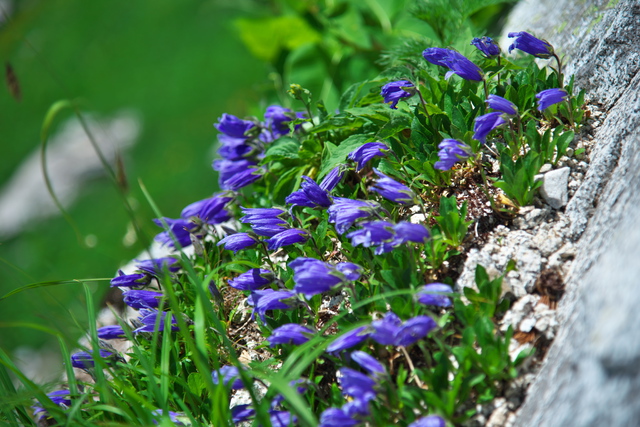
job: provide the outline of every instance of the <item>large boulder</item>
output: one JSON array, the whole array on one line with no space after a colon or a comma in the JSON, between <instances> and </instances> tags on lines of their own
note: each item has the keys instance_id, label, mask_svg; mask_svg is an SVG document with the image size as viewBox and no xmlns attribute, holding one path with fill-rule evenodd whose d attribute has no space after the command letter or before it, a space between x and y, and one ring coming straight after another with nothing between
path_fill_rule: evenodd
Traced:
<instances>
[{"instance_id":1,"label":"large boulder","mask_svg":"<svg viewBox=\"0 0 640 427\"><path fill-rule=\"evenodd\" d=\"M571 236L577 240L577 254L567 279L566 294L559 307L561 324L558 334L518 416L516 426L584 426L589 425L628 426L640 424L640 226L640 7L638 0L530 0L519 3L510 16L506 31L529 31L553 44L565 58L567 74L575 74L577 87L586 89L588 101L601 107L607 115L595 134L597 143L591 155L590 166L583 183L566 207L566 214L571 220Z\"/></svg>"}]
</instances>

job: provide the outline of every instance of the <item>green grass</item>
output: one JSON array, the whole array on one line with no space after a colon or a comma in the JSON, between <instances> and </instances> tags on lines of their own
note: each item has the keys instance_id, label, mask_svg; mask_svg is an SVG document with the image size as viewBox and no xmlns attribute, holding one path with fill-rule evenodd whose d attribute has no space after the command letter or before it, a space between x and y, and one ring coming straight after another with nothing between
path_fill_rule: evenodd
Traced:
<instances>
[{"instance_id":1,"label":"green grass","mask_svg":"<svg viewBox=\"0 0 640 427\"><path fill-rule=\"evenodd\" d=\"M137 145L123 157L139 220L150 238L158 231L149 220L153 215L138 187L138 178L142 179L164 214L176 217L184 205L209 195L215 189L217 177L210 167L216 132L212 125L224 111L242 115L259 100L255 87L266 75L265 66L250 56L235 34L231 21L236 14L225 2L173 1L161 0L152 2L56 0L19 2L10 22L0 30L0 60L11 63L21 84L22 102L16 102L5 88L0 89L0 144L3 160L0 164L0 182L6 182L25 156L38 147L42 122L49 107L59 99L80 99L83 110L109 117L123 108L132 108L140 113L143 127ZM83 195L69 210L83 235L95 235L98 243L94 248L86 249L78 243L71 227L60 217L33 226L17 237L0 243L0 295L25 284L48 280L113 276L117 267L135 257L144 247L139 244L127 248L121 243L129 221L118 195L105 176L87 182ZM76 337L81 333L68 312L82 321L87 316L80 286L64 285L43 290L29 290L0 303L0 322L26 321L51 324ZM50 339L43 334L19 328L1 328L0 346L10 350L18 344L37 346ZM107 285L102 284L94 290L100 295ZM66 120L70 113L60 115Z\"/></svg>"}]
</instances>

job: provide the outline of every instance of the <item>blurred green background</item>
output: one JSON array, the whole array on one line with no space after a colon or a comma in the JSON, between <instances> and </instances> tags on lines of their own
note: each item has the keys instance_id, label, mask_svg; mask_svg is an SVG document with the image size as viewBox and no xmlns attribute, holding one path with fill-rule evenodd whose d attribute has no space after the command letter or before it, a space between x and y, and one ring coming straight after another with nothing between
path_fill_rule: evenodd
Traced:
<instances>
[{"instance_id":1,"label":"blurred green background","mask_svg":"<svg viewBox=\"0 0 640 427\"><path fill-rule=\"evenodd\" d=\"M248 52L237 35L232 22L242 11L242 2L179 0L129 1L37 0L14 2L10 17L0 30L0 58L14 69L23 95L20 103L12 98L6 86L0 89L0 183L6 182L25 156L38 147L43 119L50 106L59 99L81 99L81 109L108 118L124 108L133 109L140 117L142 128L136 145L122 156L131 189L130 197L150 239L159 231L150 221L153 216L138 186L138 177L142 180L165 216L176 217L187 204L208 196L217 189L217 176L211 168L216 131L212 125L224 111L242 116L260 101L261 85L266 83L267 66ZM20 234L0 244L0 295L25 284L50 280L113 277L119 266L135 257L144 248L138 243L127 247L122 243L130 221L112 184L105 174L85 184L82 194L69 211L84 236L93 235L97 244L92 249L80 245L70 225L60 216L32 225ZM61 285L37 290L29 290L0 302L0 322L31 322L52 326L77 337L81 332L75 327L74 316L83 323L85 308L81 285ZM11 349L18 345L38 346L52 338L28 328L2 327L0 331L0 347ZM68 110L56 120L53 132L72 115ZM108 282L95 285L99 296L108 286Z\"/></svg>"},{"instance_id":2,"label":"blurred green background","mask_svg":"<svg viewBox=\"0 0 640 427\"><path fill-rule=\"evenodd\" d=\"M488 27L496 34L506 9L504 0L160 0L149 1L101 0L3 0L10 10L0 28L0 60L13 68L23 97L20 102L12 97L7 83L0 90L0 185L4 185L28 154L39 148L42 123L50 107L60 99L77 99L82 110L108 119L123 109L134 110L141 122L141 132L135 145L121 155L130 190L128 197L149 241L160 230L150 221L154 216L137 182L140 178L165 216L177 217L184 205L209 196L217 189L217 174L211 169L217 132L212 125L222 113L261 117L267 105L275 103L301 110L285 93L290 83L298 83L311 90L315 100L323 98L329 111L336 109L340 95L352 83L376 77L382 69L405 57L420 61L422 49L433 46L453 46L465 53L471 53L470 38L483 35ZM60 216L32 224L15 237L0 242L0 296L25 284L54 280L114 277L118 267L130 261L145 248L141 242L125 245L123 239L130 228L130 219L115 188L105 173L85 182L81 196L68 210L83 236L96 244L89 248L79 242L71 226ZM19 346L39 347L55 342L54 337L15 322L39 323L61 331L71 344L86 330L86 308L81 284L68 284L25 291L0 301L0 347L11 350ZM54 121L53 134L74 114L66 110ZM91 284L99 301L108 289L107 281Z\"/></svg>"}]
</instances>

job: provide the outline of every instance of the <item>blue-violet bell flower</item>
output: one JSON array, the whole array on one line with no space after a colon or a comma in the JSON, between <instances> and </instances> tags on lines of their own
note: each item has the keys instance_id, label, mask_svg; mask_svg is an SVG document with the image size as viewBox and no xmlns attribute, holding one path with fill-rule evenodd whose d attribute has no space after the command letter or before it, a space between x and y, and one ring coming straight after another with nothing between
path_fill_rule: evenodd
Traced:
<instances>
[{"instance_id":1,"label":"blue-violet bell flower","mask_svg":"<svg viewBox=\"0 0 640 427\"><path fill-rule=\"evenodd\" d=\"M266 110L264 116L266 123L274 138L278 138L289 133L289 123L296 118L296 114L291 109L276 105L270 105Z\"/></svg>"},{"instance_id":2,"label":"blue-violet bell flower","mask_svg":"<svg viewBox=\"0 0 640 427\"><path fill-rule=\"evenodd\" d=\"M414 85L409 81L405 80L400 80L387 83L381 89L381 95L383 98L385 103L390 104L391 109L397 109L397 104L399 100L403 98L407 98L412 96L416 93L416 89Z\"/></svg>"},{"instance_id":3,"label":"blue-violet bell flower","mask_svg":"<svg viewBox=\"0 0 640 427\"><path fill-rule=\"evenodd\" d=\"M506 114L514 116L517 115L517 108L515 104L508 100L504 98L497 95L491 94L486 100L488 107L497 110Z\"/></svg>"},{"instance_id":4,"label":"blue-violet bell flower","mask_svg":"<svg viewBox=\"0 0 640 427\"><path fill-rule=\"evenodd\" d=\"M53 403L59 406L63 409L66 409L70 407L72 403L70 397L70 390L55 390L55 391L48 393L47 396ZM38 402L32 406L33 412L34 417L37 417L38 421L42 421L49 417L47 410L42 407L40 402Z\"/></svg>"},{"instance_id":5,"label":"blue-violet bell flower","mask_svg":"<svg viewBox=\"0 0 640 427\"><path fill-rule=\"evenodd\" d=\"M381 319L375 320L370 324L374 331L371 334L371 338L378 343L382 345L395 345L396 337L398 331L402 325L402 321L394 312L388 311Z\"/></svg>"},{"instance_id":6,"label":"blue-violet bell flower","mask_svg":"<svg viewBox=\"0 0 640 427\"><path fill-rule=\"evenodd\" d=\"M553 105L560 103L564 101L568 98L568 93L562 89L555 88L551 89L544 90L535 95L537 99L538 105L538 110L543 111Z\"/></svg>"},{"instance_id":7,"label":"blue-violet bell flower","mask_svg":"<svg viewBox=\"0 0 640 427\"><path fill-rule=\"evenodd\" d=\"M271 289L252 291L247 300L248 304L254 307L253 317L257 313L264 324L266 321L266 311L276 309L288 309L297 305L298 301L295 292L286 290L280 291L275 291Z\"/></svg>"},{"instance_id":8,"label":"blue-violet bell flower","mask_svg":"<svg viewBox=\"0 0 640 427\"><path fill-rule=\"evenodd\" d=\"M285 200L286 203L296 206L315 207L315 206L326 207L324 208L331 206L332 200L327 191L321 188L314 180L307 176L302 176L303 181L301 184L301 189L294 192L288 196Z\"/></svg>"},{"instance_id":9,"label":"blue-violet bell flower","mask_svg":"<svg viewBox=\"0 0 640 427\"><path fill-rule=\"evenodd\" d=\"M432 330L436 328L437 324L431 317L422 315L412 318L403 323L396 333L394 345L401 346L407 346L412 344L423 338Z\"/></svg>"},{"instance_id":10,"label":"blue-violet bell flower","mask_svg":"<svg viewBox=\"0 0 640 427\"><path fill-rule=\"evenodd\" d=\"M382 364L376 359L372 356L365 352L357 350L351 353L350 358L356 362L371 375L381 375L386 373L386 370Z\"/></svg>"},{"instance_id":11,"label":"blue-violet bell flower","mask_svg":"<svg viewBox=\"0 0 640 427\"><path fill-rule=\"evenodd\" d=\"M150 283L152 276L148 274L144 273L125 274L122 270L119 270L119 274L116 278L111 279L110 284L111 287L124 287L128 288L139 287L145 287Z\"/></svg>"},{"instance_id":12,"label":"blue-violet bell flower","mask_svg":"<svg viewBox=\"0 0 640 427\"><path fill-rule=\"evenodd\" d=\"M292 323L288 324L285 324L273 330L271 334L267 339L271 348L279 344L290 344L299 345L309 341L310 336L314 335L314 331L306 327L296 323Z\"/></svg>"},{"instance_id":13,"label":"blue-violet bell flower","mask_svg":"<svg viewBox=\"0 0 640 427\"><path fill-rule=\"evenodd\" d=\"M218 123L214 124L214 127L220 132L230 137L243 139L247 137L247 133L252 129L256 127L255 123L251 121L239 119L238 117L224 113L219 119Z\"/></svg>"},{"instance_id":14,"label":"blue-violet bell flower","mask_svg":"<svg viewBox=\"0 0 640 427\"><path fill-rule=\"evenodd\" d=\"M481 81L484 79L481 69L475 64L463 55L455 51L448 49L434 47L436 48L429 48L423 51L423 56L427 61L436 65L448 67L451 70L445 74L445 80L452 76L451 75L456 74L466 80Z\"/></svg>"},{"instance_id":15,"label":"blue-violet bell flower","mask_svg":"<svg viewBox=\"0 0 640 427\"><path fill-rule=\"evenodd\" d=\"M76 368L83 369L89 369L95 367L95 361L92 354L88 352L84 351L80 351L75 353L70 356L71 361L71 365ZM123 359L120 356L113 352L105 349L99 349L99 355L103 360L104 358L106 363L112 363Z\"/></svg>"},{"instance_id":16,"label":"blue-violet bell flower","mask_svg":"<svg viewBox=\"0 0 640 427\"><path fill-rule=\"evenodd\" d=\"M241 207L244 216L240 218L240 223L249 223L256 234L266 237L272 237L288 229L289 227L286 221L280 217L286 214L285 210L278 208L247 208Z\"/></svg>"},{"instance_id":17,"label":"blue-violet bell flower","mask_svg":"<svg viewBox=\"0 0 640 427\"><path fill-rule=\"evenodd\" d=\"M160 227L164 227L163 221L168 225L169 230L159 233L154 240L158 241L161 245L170 247L171 248L175 248L176 241L181 247L187 247L191 245L191 235L197 231L198 227L195 223L181 218L175 219L165 217L161 219L153 219L154 223Z\"/></svg>"},{"instance_id":18,"label":"blue-violet bell flower","mask_svg":"<svg viewBox=\"0 0 640 427\"><path fill-rule=\"evenodd\" d=\"M176 426L183 427L187 425L183 422L183 418L185 421L189 419L185 414L180 412L168 411L164 412L160 409L157 409L151 412L156 417L160 418L164 415L168 415L171 422ZM159 425L158 420L153 420L154 425Z\"/></svg>"},{"instance_id":19,"label":"blue-violet bell flower","mask_svg":"<svg viewBox=\"0 0 640 427\"><path fill-rule=\"evenodd\" d=\"M371 329L366 325L354 329L343 334L337 338L327 347L326 351L332 354L336 354L342 351L355 346L363 342L368 339L371 334Z\"/></svg>"},{"instance_id":20,"label":"blue-violet bell flower","mask_svg":"<svg viewBox=\"0 0 640 427\"><path fill-rule=\"evenodd\" d=\"M340 368L339 372L341 373L340 384L342 388L342 393L350 396L356 399L367 401L373 400L376 395L375 387L376 385L376 381L368 376L350 368Z\"/></svg>"},{"instance_id":21,"label":"blue-violet bell flower","mask_svg":"<svg viewBox=\"0 0 640 427\"><path fill-rule=\"evenodd\" d=\"M357 280L360 275L361 267L352 263L340 263L335 266L330 264L313 258L300 257L289 263L289 267L293 269L295 286L293 290L304 295L308 299L320 293L326 292L339 285L347 282L351 280Z\"/></svg>"},{"instance_id":22,"label":"blue-violet bell flower","mask_svg":"<svg viewBox=\"0 0 640 427\"><path fill-rule=\"evenodd\" d=\"M387 199L395 203L406 204L410 204L415 202L416 196L414 192L408 187L398 182L374 168L374 172L380 177L375 182L371 189Z\"/></svg>"},{"instance_id":23,"label":"blue-violet bell flower","mask_svg":"<svg viewBox=\"0 0 640 427\"><path fill-rule=\"evenodd\" d=\"M386 242L391 242L395 234L393 230L394 224L387 221L378 221L365 222L361 224L361 228L347 234L346 237L351 239L351 245L354 246L362 245L365 247L377 246L379 247ZM393 248L389 247L380 250L380 253L384 253L389 251Z\"/></svg>"},{"instance_id":24,"label":"blue-violet bell flower","mask_svg":"<svg viewBox=\"0 0 640 427\"><path fill-rule=\"evenodd\" d=\"M180 268L180 266L177 259L173 257L165 257L161 258L151 259L146 260L138 261L136 265L137 269L155 277L159 277L163 276L167 272L172 273L177 272Z\"/></svg>"},{"instance_id":25,"label":"blue-violet bell flower","mask_svg":"<svg viewBox=\"0 0 640 427\"><path fill-rule=\"evenodd\" d=\"M216 246L224 245L225 249L234 251L234 254L240 250L248 248L253 246L260 241L246 233L236 233L227 236L219 241Z\"/></svg>"},{"instance_id":26,"label":"blue-violet bell flower","mask_svg":"<svg viewBox=\"0 0 640 427\"><path fill-rule=\"evenodd\" d=\"M359 147L348 154L348 159L353 161L357 163L356 172L359 172L372 158L377 157L382 157L386 156L387 151L389 151L389 147L385 144L380 142L368 142Z\"/></svg>"},{"instance_id":27,"label":"blue-violet bell flower","mask_svg":"<svg viewBox=\"0 0 640 427\"><path fill-rule=\"evenodd\" d=\"M321 189L322 189L330 193L342 179L347 169L347 165L342 164L333 168L323 179L319 185Z\"/></svg>"},{"instance_id":28,"label":"blue-violet bell flower","mask_svg":"<svg viewBox=\"0 0 640 427\"><path fill-rule=\"evenodd\" d=\"M438 154L439 160L434 164L434 168L443 171L450 170L456 162L463 161L469 158L472 154L471 147L461 141L454 139L444 139L438 146L439 150Z\"/></svg>"},{"instance_id":29,"label":"blue-violet bell flower","mask_svg":"<svg viewBox=\"0 0 640 427\"><path fill-rule=\"evenodd\" d=\"M236 424L247 421L251 420L255 415L255 411L250 405L246 404L240 404L242 405L237 405L232 408L231 409L232 420L234 424Z\"/></svg>"},{"instance_id":30,"label":"blue-violet bell flower","mask_svg":"<svg viewBox=\"0 0 640 427\"><path fill-rule=\"evenodd\" d=\"M445 427L446 423L444 419L439 416L435 415L430 415L425 417L422 417L408 425L408 427Z\"/></svg>"},{"instance_id":31,"label":"blue-violet bell flower","mask_svg":"<svg viewBox=\"0 0 640 427\"><path fill-rule=\"evenodd\" d=\"M355 426L361 423L361 421L357 420L346 414L344 410L340 408L331 407L322 412L320 419L319 427L350 427Z\"/></svg>"},{"instance_id":32,"label":"blue-violet bell flower","mask_svg":"<svg viewBox=\"0 0 640 427\"><path fill-rule=\"evenodd\" d=\"M118 325L107 325L109 326L104 326L97 329L97 334L98 338L105 340L126 338L124 331L122 327Z\"/></svg>"},{"instance_id":33,"label":"blue-violet bell flower","mask_svg":"<svg viewBox=\"0 0 640 427\"><path fill-rule=\"evenodd\" d=\"M358 219L370 218L379 212L385 212L379 203L371 201L355 200L346 198L334 197L334 204L327 209L329 223L335 224L336 230L341 234L345 233Z\"/></svg>"},{"instance_id":34,"label":"blue-violet bell flower","mask_svg":"<svg viewBox=\"0 0 640 427\"><path fill-rule=\"evenodd\" d=\"M133 308L137 309L146 308L157 308L163 295L162 293L153 291L145 290L130 290L123 292L123 301L128 305Z\"/></svg>"},{"instance_id":35,"label":"blue-violet bell flower","mask_svg":"<svg viewBox=\"0 0 640 427\"><path fill-rule=\"evenodd\" d=\"M224 183L228 190L236 191L244 187L249 185L263 177L264 172L265 172L263 168L250 166L250 167L230 178Z\"/></svg>"},{"instance_id":36,"label":"blue-violet bell flower","mask_svg":"<svg viewBox=\"0 0 640 427\"><path fill-rule=\"evenodd\" d=\"M219 187L224 190L229 190L230 186L226 183L237 175L242 173L251 167L257 166L257 162L246 159L235 160L223 159L217 159L212 164L212 168L219 173L218 179Z\"/></svg>"},{"instance_id":37,"label":"blue-violet bell flower","mask_svg":"<svg viewBox=\"0 0 640 427\"><path fill-rule=\"evenodd\" d=\"M473 45L484 54L488 58L494 57L500 55L501 51L499 45L495 43L493 39L487 36L479 38L473 38L470 45Z\"/></svg>"},{"instance_id":38,"label":"blue-violet bell flower","mask_svg":"<svg viewBox=\"0 0 640 427\"><path fill-rule=\"evenodd\" d=\"M229 192L222 192L216 194L212 197L195 202L184 208L181 213L181 218L188 219L195 217L205 223L212 224L218 224L228 220L230 216L229 212L225 210L226 205L234 198Z\"/></svg>"},{"instance_id":39,"label":"blue-violet bell flower","mask_svg":"<svg viewBox=\"0 0 640 427\"><path fill-rule=\"evenodd\" d=\"M291 245L297 243L304 243L309 239L310 235L306 230L299 229L295 229L295 228L286 230L275 235L269 239L265 240L266 245L270 251L276 251L282 247Z\"/></svg>"},{"instance_id":40,"label":"blue-violet bell flower","mask_svg":"<svg viewBox=\"0 0 640 427\"><path fill-rule=\"evenodd\" d=\"M474 133L473 138L479 141L483 144L486 144L486 139L489 133L500 126L506 124L507 122L503 116L504 114L501 112L492 112L484 115L480 116L475 119L474 128Z\"/></svg>"},{"instance_id":41,"label":"blue-violet bell flower","mask_svg":"<svg viewBox=\"0 0 640 427\"><path fill-rule=\"evenodd\" d=\"M236 366L228 365L224 365L219 368L219 371L212 371L212 380L213 384L219 384L221 380L224 385L229 387L232 389L240 389L244 388L244 384L240 375L239 370Z\"/></svg>"},{"instance_id":42,"label":"blue-violet bell flower","mask_svg":"<svg viewBox=\"0 0 640 427\"><path fill-rule=\"evenodd\" d=\"M165 321L167 314L166 312L160 312L154 309L140 309L138 321L143 325L133 331L135 333L147 332L152 333L156 331L164 331L165 325ZM170 325L171 323L171 331L175 331L179 330L175 316L171 315Z\"/></svg>"},{"instance_id":43,"label":"blue-violet bell flower","mask_svg":"<svg viewBox=\"0 0 640 427\"><path fill-rule=\"evenodd\" d=\"M393 227L395 234L392 244L395 247L408 242L412 242L421 244L425 244L430 237L429 230L422 224L415 224L405 221L401 221L396 224Z\"/></svg>"},{"instance_id":44,"label":"blue-violet bell flower","mask_svg":"<svg viewBox=\"0 0 640 427\"><path fill-rule=\"evenodd\" d=\"M545 41L541 40L526 32L522 31L523 32L512 32L508 33L508 38L515 38L515 39L508 49L509 53L514 49L518 49L524 52L539 58L550 58L554 53L554 49L552 45Z\"/></svg>"},{"instance_id":45,"label":"blue-violet bell flower","mask_svg":"<svg viewBox=\"0 0 640 427\"><path fill-rule=\"evenodd\" d=\"M273 283L275 275L267 269L253 268L233 279L228 281L229 286L239 290L247 291L246 290L252 291L257 290Z\"/></svg>"},{"instance_id":46,"label":"blue-violet bell flower","mask_svg":"<svg viewBox=\"0 0 640 427\"><path fill-rule=\"evenodd\" d=\"M443 307L448 307L452 305L452 303L449 297L445 295L453 292L451 285L435 282L433 283L427 284L421 288L417 295L417 299L421 304Z\"/></svg>"}]
</instances>

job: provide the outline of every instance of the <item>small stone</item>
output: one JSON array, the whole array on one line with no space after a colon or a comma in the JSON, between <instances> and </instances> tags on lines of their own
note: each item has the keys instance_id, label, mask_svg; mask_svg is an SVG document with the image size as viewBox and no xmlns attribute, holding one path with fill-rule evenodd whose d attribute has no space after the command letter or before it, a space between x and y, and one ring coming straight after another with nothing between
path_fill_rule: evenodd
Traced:
<instances>
[{"instance_id":1,"label":"small stone","mask_svg":"<svg viewBox=\"0 0 640 427\"><path fill-rule=\"evenodd\" d=\"M552 170L552 165L548 163L546 163L542 165L539 171L540 174L543 174Z\"/></svg>"},{"instance_id":2,"label":"small stone","mask_svg":"<svg viewBox=\"0 0 640 427\"><path fill-rule=\"evenodd\" d=\"M551 171L544 175L543 183L540 189L540 194L548 205L555 209L559 209L567 204L568 200L568 179L570 172L570 167L564 167L563 168Z\"/></svg>"},{"instance_id":3,"label":"small stone","mask_svg":"<svg viewBox=\"0 0 640 427\"><path fill-rule=\"evenodd\" d=\"M521 322L519 326L519 330L526 333L531 332L531 331L534 327L536 323L536 319L532 317L528 317L521 321Z\"/></svg>"},{"instance_id":4,"label":"small stone","mask_svg":"<svg viewBox=\"0 0 640 427\"><path fill-rule=\"evenodd\" d=\"M574 153L574 149L570 147L568 147L565 152L566 156L571 157L573 157Z\"/></svg>"}]
</instances>

